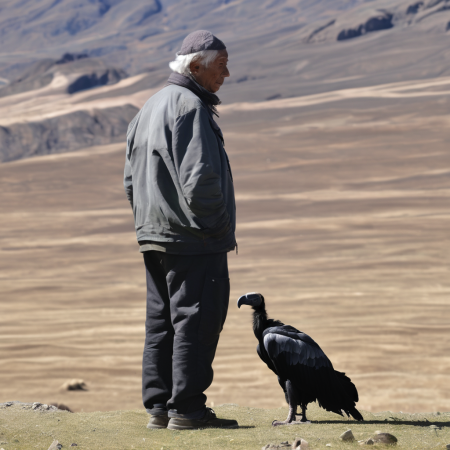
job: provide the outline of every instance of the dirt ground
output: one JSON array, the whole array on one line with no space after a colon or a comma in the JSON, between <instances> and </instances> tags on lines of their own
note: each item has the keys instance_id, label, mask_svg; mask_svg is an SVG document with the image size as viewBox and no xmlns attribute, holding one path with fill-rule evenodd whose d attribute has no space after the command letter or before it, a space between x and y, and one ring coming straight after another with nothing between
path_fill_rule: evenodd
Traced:
<instances>
[{"instance_id":1,"label":"dirt ground","mask_svg":"<svg viewBox=\"0 0 450 450\"><path fill-rule=\"evenodd\" d=\"M148 422L148 416L144 410L97 412L81 412L74 414L63 411L46 411L32 410L31 404L16 404L9 406L0 404L0 443L5 450L47 449L55 439L66 449L76 443L76 450L96 450L100 449L117 450L131 449L152 450L186 450L190 449L253 450L264 448L268 443L279 444L286 441L290 444L295 440L301 438L307 441L311 450L328 449L327 444L336 450L349 450L360 447L357 442L340 441L339 436L350 428L355 439L362 442L374 436L376 431L393 435L398 441L394 448L400 450L442 450L450 440L450 413L415 413L373 413L362 411L365 420L361 422L345 419L335 414L324 411L314 404L308 408L311 423L272 427L272 420L287 416L287 408L266 409L245 407L229 404L216 407L218 416L238 420L239 429L209 429L185 431L176 431L164 429L150 430L145 427ZM389 448L382 444L374 444L371 449Z\"/></svg>"},{"instance_id":2,"label":"dirt ground","mask_svg":"<svg viewBox=\"0 0 450 450\"><path fill-rule=\"evenodd\" d=\"M278 407L286 404L275 377L258 358L250 323L251 309L236 309L236 299L243 293L256 290L265 296L269 314L311 335L327 353L336 369L348 373L360 392L359 408L369 411L450 411L450 234L450 173L449 94L361 99L358 95L288 105L274 101L271 107L224 107L220 119L233 171L237 201L239 254L228 255L232 288L228 317L214 362L215 378L208 392L208 405L227 403L256 407ZM132 215L122 188L124 146L117 144L68 154L42 157L0 165L0 400L63 402L76 411L140 409L141 352L143 347L145 291L144 268L135 238ZM59 387L70 378L83 378L90 390L83 392L62 392Z\"/></svg>"}]
</instances>

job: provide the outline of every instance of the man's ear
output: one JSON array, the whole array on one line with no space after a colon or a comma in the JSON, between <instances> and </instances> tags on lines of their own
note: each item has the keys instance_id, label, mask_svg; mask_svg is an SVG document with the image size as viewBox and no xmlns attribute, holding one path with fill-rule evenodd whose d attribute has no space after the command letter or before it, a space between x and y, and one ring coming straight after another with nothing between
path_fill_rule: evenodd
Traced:
<instances>
[{"instance_id":1,"label":"man's ear","mask_svg":"<svg viewBox=\"0 0 450 450\"><path fill-rule=\"evenodd\" d=\"M198 61L191 61L190 66L190 72L194 74L194 73L198 73L199 69L200 69L200 65L199 65Z\"/></svg>"}]
</instances>

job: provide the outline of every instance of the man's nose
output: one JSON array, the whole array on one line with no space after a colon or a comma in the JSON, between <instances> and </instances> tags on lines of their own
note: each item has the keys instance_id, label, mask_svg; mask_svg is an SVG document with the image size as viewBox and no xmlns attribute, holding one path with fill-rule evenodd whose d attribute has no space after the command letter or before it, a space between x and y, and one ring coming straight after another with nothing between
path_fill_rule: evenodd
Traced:
<instances>
[{"instance_id":1,"label":"man's nose","mask_svg":"<svg viewBox=\"0 0 450 450\"><path fill-rule=\"evenodd\" d=\"M225 68L222 75L225 77L230 77L230 73L228 67L225 67Z\"/></svg>"}]
</instances>

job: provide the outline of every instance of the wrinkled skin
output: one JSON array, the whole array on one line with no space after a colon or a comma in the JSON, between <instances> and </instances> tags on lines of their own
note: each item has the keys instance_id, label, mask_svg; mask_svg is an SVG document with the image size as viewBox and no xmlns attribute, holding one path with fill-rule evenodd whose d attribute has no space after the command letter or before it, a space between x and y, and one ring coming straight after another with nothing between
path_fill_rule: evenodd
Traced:
<instances>
[{"instance_id":1,"label":"wrinkled skin","mask_svg":"<svg viewBox=\"0 0 450 450\"><path fill-rule=\"evenodd\" d=\"M228 54L226 50L220 50L215 60L207 67L199 61L193 61L190 65L190 70L196 81L203 87L210 92L214 93L218 91L222 85L226 77L230 77L230 73L227 67L228 58Z\"/></svg>"}]
</instances>

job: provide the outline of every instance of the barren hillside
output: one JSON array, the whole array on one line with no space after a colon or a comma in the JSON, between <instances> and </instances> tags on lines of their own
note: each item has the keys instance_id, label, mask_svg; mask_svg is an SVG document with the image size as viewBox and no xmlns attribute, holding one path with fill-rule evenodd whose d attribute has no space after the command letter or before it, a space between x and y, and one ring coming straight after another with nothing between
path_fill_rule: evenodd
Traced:
<instances>
[{"instance_id":1,"label":"barren hillside","mask_svg":"<svg viewBox=\"0 0 450 450\"><path fill-rule=\"evenodd\" d=\"M143 340L145 286L142 258L137 249L131 213L122 188L125 131L129 121L148 98L163 86L169 72L167 65L189 30L208 28L225 41L229 49L231 76L221 90L220 120L233 170L237 197L239 255L229 255L232 290L229 313L215 361L215 380L208 393L208 405L229 402L258 407L279 407L285 400L273 374L258 359L248 311L236 309L234 302L243 292L260 291L266 297L269 314L301 329L318 341L338 370L345 371L358 386L362 410L450 411L449 271L450 139L449 1L240 0L175 2L168 0L126 2L122 0L38 2L6 0L0 7L0 268L0 400L64 402L78 411L140 408L140 369ZM90 389L85 392L60 392L63 381L82 377Z\"/></svg>"}]
</instances>

